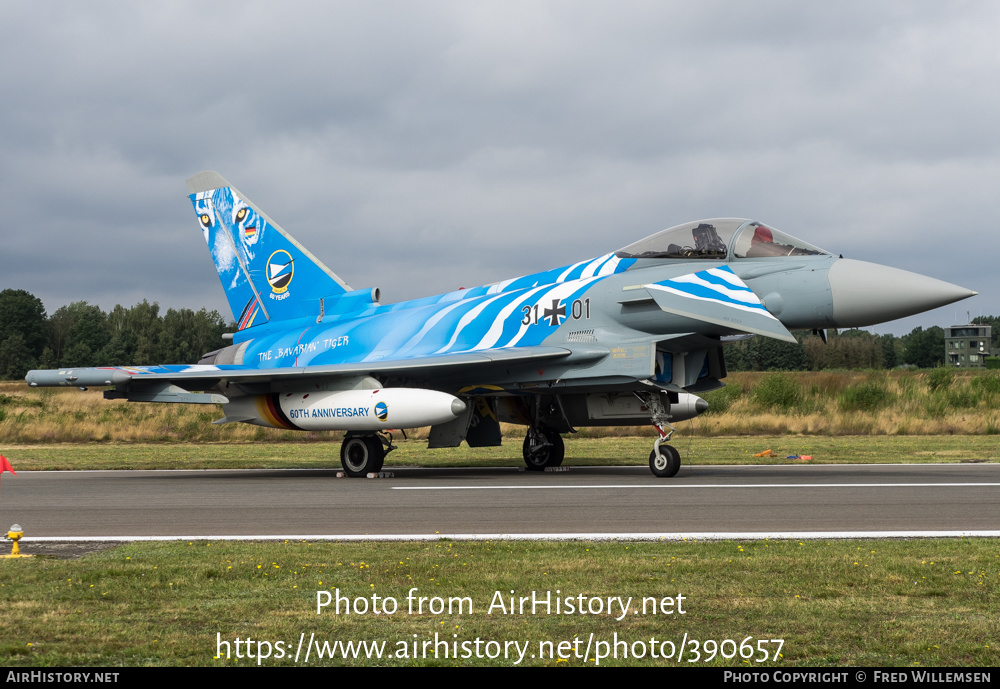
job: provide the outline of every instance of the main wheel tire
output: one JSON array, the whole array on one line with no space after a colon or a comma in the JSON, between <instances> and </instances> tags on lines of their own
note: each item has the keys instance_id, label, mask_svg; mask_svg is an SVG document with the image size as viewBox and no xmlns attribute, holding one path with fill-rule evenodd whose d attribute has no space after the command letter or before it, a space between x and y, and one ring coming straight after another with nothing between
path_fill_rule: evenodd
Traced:
<instances>
[{"instance_id":1,"label":"main wheel tire","mask_svg":"<svg viewBox=\"0 0 1000 689\"><path fill-rule=\"evenodd\" d=\"M564 458L565 448L563 440L560 434L552 429L546 428L540 430L545 439L546 446L533 448L530 433L526 436L523 445L523 457L528 471L542 471L547 467L560 466Z\"/></svg>"},{"instance_id":2,"label":"main wheel tire","mask_svg":"<svg viewBox=\"0 0 1000 689\"><path fill-rule=\"evenodd\" d=\"M381 442L376 436L353 436L344 439L341 449L341 460L344 471L351 477L363 477L367 474L380 471L383 465L385 452Z\"/></svg>"},{"instance_id":3,"label":"main wheel tire","mask_svg":"<svg viewBox=\"0 0 1000 689\"><path fill-rule=\"evenodd\" d=\"M650 469L653 474L658 477L663 478L673 477L678 473L681 463L680 456L676 449L669 445L661 444L659 447L659 455L655 449L650 453L649 462Z\"/></svg>"}]
</instances>

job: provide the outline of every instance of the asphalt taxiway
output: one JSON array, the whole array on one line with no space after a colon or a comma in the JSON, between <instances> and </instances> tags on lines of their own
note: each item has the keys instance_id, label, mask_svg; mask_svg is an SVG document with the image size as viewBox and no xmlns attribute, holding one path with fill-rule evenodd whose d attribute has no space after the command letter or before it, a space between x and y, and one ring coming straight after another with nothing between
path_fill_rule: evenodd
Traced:
<instances>
[{"instance_id":1,"label":"asphalt taxiway","mask_svg":"<svg viewBox=\"0 0 1000 689\"><path fill-rule=\"evenodd\" d=\"M672 479L655 479L645 467L579 467L557 473L534 473L512 469L431 469L386 467L394 478L338 479L334 470L76 471L30 472L4 478L0 502L0 526L21 523L29 543L32 539L89 538L287 537L370 538L468 536L475 537L642 537L920 535L1000 535L1000 463L935 465L686 466Z\"/></svg>"}]
</instances>

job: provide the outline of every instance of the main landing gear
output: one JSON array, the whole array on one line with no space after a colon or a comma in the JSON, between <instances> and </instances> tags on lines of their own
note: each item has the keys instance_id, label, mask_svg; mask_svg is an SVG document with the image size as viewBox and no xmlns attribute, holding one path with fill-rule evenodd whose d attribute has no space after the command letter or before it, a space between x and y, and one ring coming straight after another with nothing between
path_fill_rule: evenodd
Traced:
<instances>
[{"instance_id":1,"label":"main landing gear","mask_svg":"<svg viewBox=\"0 0 1000 689\"><path fill-rule=\"evenodd\" d=\"M560 434L551 428L543 427L537 430L533 427L529 427L528 433L525 438L523 445L523 455L526 466L529 471L542 471L547 467L556 467L562 464L564 457L565 449L563 440Z\"/></svg>"},{"instance_id":2,"label":"main landing gear","mask_svg":"<svg viewBox=\"0 0 1000 689\"><path fill-rule=\"evenodd\" d=\"M642 401L649 411L652 424L659 434L649 458L649 466L652 473L656 476L662 478L672 477L678 473L681 463L680 456L677 450L664 442L669 441L675 429L670 425L668 411L664 406L658 393L642 393L636 392L635 395Z\"/></svg>"},{"instance_id":3,"label":"main landing gear","mask_svg":"<svg viewBox=\"0 0 1000 689\"><path fill-rule=\"evenodd\" d=\"M369 473L376 473L381 471L384 461L385 455L396 447L392 445L392 436L388 433L383 433L376 435L353 435L349 434L344 438L341 449L341 463L346 474L351 477L364 477Z\"/></svg>"}]
</instances>

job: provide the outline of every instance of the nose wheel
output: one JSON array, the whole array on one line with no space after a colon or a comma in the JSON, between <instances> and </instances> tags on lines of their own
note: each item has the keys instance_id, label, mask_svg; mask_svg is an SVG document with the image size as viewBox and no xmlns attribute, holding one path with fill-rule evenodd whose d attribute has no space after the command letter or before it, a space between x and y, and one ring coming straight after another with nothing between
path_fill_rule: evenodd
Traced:
<instances>
[{"instance_id":1,"label":"nose wheel","mask_svg":"<svg viewBox=\"0 0 1000 689\"><path fill-rule=\"evenodd\" d=\"M645 404L650 414L651 423L657 431L659 436L654 443L654 447L649 458L649 466L651 471L656 477L665 478L674 477L678 472L681 464L679 451L667 444L675 430L669 422L670 417L668 408L663 405L660 395L653 393L643 393L635 392L636 397Z\"/></svg>"},{"instance_id":2,"label":"nose wheel","mask_svg":"<svg viewBox=\"0 0 1000 689\"><path fill-rule=\"evenodd\" d=\"M681 462L679 453L676 449L669 445L665 444L660 444L650 453L649 462L650 470L656 476L662 478L674 477L679 470Z\"/></svg>"}]
</instances>

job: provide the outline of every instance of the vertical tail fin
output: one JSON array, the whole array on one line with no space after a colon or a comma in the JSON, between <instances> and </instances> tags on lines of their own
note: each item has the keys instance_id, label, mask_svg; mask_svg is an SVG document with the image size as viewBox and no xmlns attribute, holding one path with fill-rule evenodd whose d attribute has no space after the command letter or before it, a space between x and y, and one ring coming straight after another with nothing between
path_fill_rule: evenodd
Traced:
<instances>
[{"instance_id":1,"label":"vertical tail fin","mask_svg":"<svg viewBox=\"0 0 1000 689\"><path fill-rule=\"evenodd\" d=\"M188 191L239 330L270 321L299 318L319 312L319 299L339 296L352 290L342 280L216 172L206 171L197 174L187 180Z\"/></svg>"}]
</instances>

